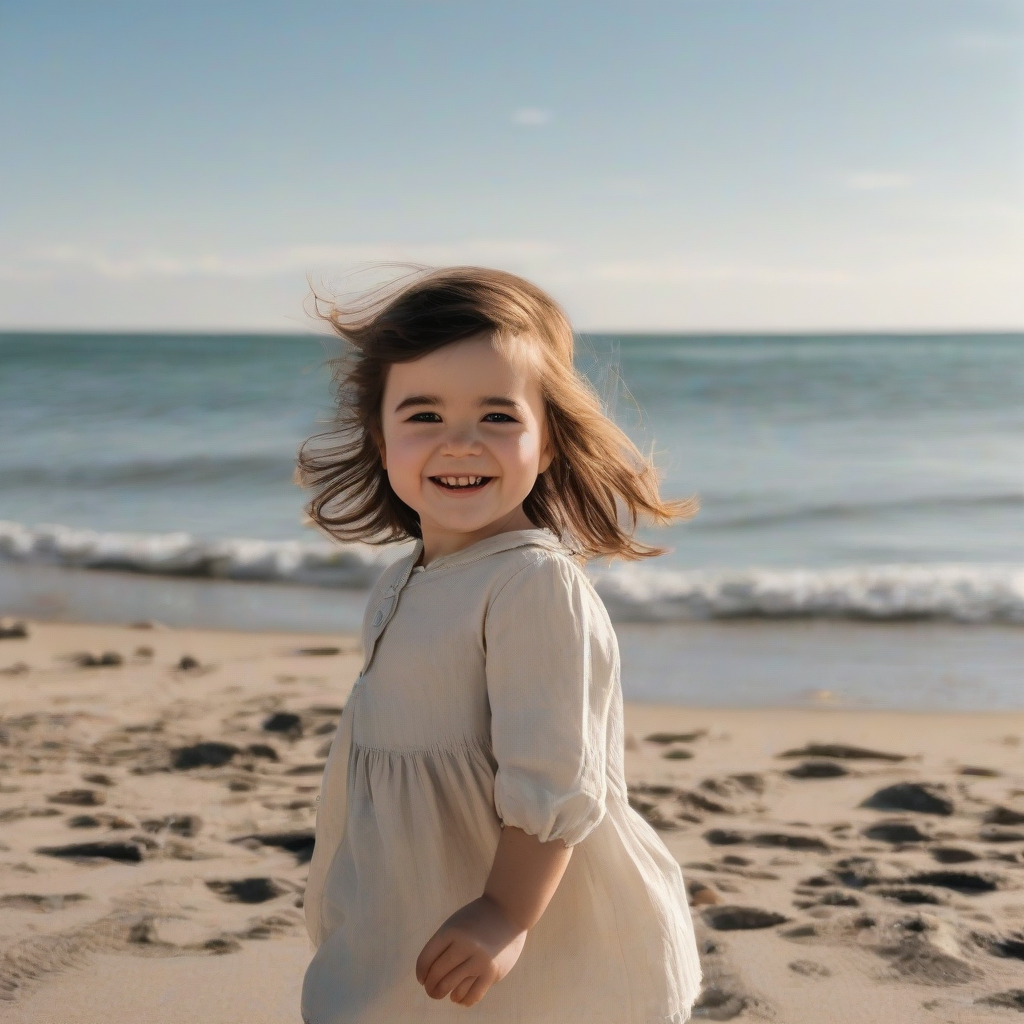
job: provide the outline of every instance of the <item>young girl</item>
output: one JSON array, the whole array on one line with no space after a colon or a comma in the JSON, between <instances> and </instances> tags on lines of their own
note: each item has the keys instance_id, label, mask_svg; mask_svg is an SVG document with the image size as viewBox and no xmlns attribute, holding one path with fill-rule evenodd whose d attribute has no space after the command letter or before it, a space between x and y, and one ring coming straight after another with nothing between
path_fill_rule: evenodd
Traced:
<instances>
[{"instance_id":1,"label":"young girl","mask_svg":"<svg viewBox=\"0 0 1024 1024\"><path fill-rule=\"evenodd\" d=\"M339 371L340 434L299 454L304 478L317 491L309 511L337 539L379 542L415 538L414 551L385 570L371 594L363 629L365 660L331 749L324 775L305 902L306 923L317 950L303 981L302 1012L306 1024L420 1024L468 1018L502 1024L676 1024L687 1019L701 980L681 871L656 834L628 804L623 765L623 717L616 638L604 607L580 565L589 556L640 558L660 553L633 537L639 516L663 523L691 511L687 503L660 500L653 467L609 419L574 366L570 324L551 298L521 278L492 270L457 268L422 275L398 291L347 314L334 307L328 316L353 353Z\"/></svg>"}]
</instances>

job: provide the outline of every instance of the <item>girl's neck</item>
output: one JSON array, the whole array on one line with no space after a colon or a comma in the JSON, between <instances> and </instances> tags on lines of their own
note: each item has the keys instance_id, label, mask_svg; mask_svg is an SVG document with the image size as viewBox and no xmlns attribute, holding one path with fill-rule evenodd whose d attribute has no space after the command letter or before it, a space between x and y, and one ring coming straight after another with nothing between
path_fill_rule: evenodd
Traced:
<instances>
[{"instance_id":1,"label":"girl's neck","mask_svg":"<svg viewBox=\"0 0 1024 1024\"><path fill-rule=\"evenodd\" d=\"M535 524L530 521L520 505L507 515L477 530L464 532L446 529L436 524L422 523L422 536L423 548L417 564L426 566L438 558L454 554L479 542L504 533L537 528Z\"/></svg>"}]
</instances>

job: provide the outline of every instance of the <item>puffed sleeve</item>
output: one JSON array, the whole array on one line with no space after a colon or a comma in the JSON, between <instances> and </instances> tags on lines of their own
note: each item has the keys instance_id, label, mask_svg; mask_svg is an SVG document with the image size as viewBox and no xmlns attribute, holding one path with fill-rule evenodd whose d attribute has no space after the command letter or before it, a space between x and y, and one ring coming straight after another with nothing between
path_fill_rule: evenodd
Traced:
<instances>
[{"instance_id":1,"label":"puffed sleeve","mask_svg":"<svg viewBox=\"0 0 1024 1024\"><path fill-rule=\"evenodd\" d=\"M566 557L545 552L520 569L493 598L485 624L487 686L491 713L492 750L497 763L494 796L496 810L502 822L537 836L541 841L562 840L568 847L581 841L601 822L605 809L608 716L617 683L617 647L605 610L581 571Z\"/></svg>"}]
</instances>

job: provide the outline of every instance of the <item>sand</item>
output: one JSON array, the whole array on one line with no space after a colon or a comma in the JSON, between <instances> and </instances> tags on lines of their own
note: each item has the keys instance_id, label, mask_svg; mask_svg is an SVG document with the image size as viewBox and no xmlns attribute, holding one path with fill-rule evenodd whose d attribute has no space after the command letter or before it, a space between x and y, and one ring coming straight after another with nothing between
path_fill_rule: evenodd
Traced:
<instances>
[{"instance_id":1,"label":"sand","mask_svg":"<svg viewBox=\"0 0 1024 1024\"><path fill-rule=\"evenodd\" d=\"M360 659L355 643L346 637L29 623L26 638L0 638L0 1016L13 1024L93 1024L122 1021L271 1024L298 1021L298 992L310 951L301 911L321 765ZM823 710L713 710L631 704L627 709L627 772L634 804L660 831L689 880L707 982L696 1018L779 1021L783 1024L1015 1020L1024 1008L1024 713L935 714Z\"/></svg>"}]
</instances>

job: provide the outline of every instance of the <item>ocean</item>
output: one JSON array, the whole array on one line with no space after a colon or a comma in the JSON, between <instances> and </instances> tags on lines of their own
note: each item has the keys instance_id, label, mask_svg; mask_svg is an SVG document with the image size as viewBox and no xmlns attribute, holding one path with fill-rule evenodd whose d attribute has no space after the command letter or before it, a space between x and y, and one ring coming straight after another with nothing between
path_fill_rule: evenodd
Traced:
<instances>
[{"instance_id":1,"label":"ocean","mask_svg":"<svg viewBox=\"0 0 1024 1024\"><path fill-rule=\"evenodd\" d=\"M579 361L628 433L655 452L668 495L698 495L702 510L693 521L648 535L672 550L651 563L591 567L596 583L617 624L634 697L710 702L794 702L827 691L836 700L893 706L1021 706L1024 623L1024 334L886 335L796 336L582 336ZM327 630L354 628L369 584L397 550L333 545L304 525L303 494L292 482L295 448L330 419L329 358L334 340L315 335L0 334L0 612L62 618L158 618L170 624ZM891 692L896 653L862 656L898 633L900 651L921 648L915 692ZM821 686L785 683L797 647L806 657L819 644ZM740 660L736 686L726 685L728 656Z\"/></svg>"}]
</instances>

